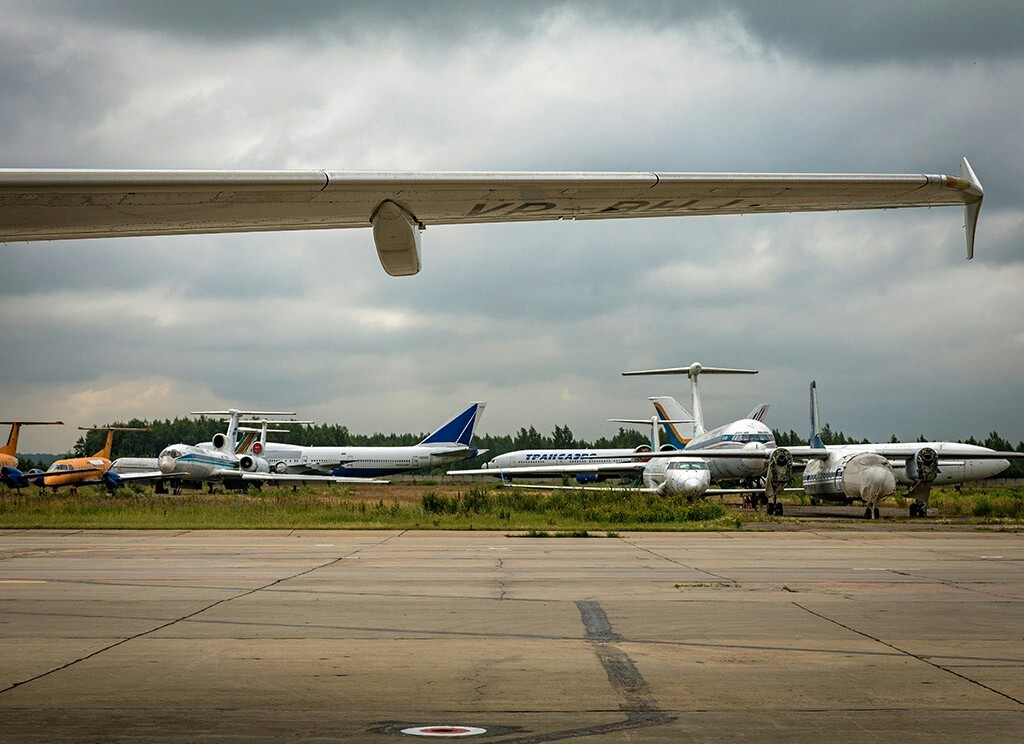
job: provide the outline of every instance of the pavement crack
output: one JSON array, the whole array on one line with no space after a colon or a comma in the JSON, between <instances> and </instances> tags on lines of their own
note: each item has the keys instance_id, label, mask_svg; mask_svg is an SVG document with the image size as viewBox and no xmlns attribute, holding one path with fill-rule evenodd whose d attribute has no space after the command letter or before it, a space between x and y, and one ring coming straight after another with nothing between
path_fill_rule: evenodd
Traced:
<instances>
[{"instance_id":1,"label":"pavement crack","mask_svg":"<svg viewBox=\"0 0 1024 744\"><path fill-rule=\"evenodd\" d=\"M656 552L624 538L620 538L621 541L637 549L648 553L656 557L687 569L699 572L716 578L726 582L736 583L734 579L728 578L700 568L683 563L679 561Z\"/></svg>"},{"instance_id":2,"label":"pavement crack","mask_svg":"<svg viewBox=\"0 0 1024 744\"><path fill-rule=\"evenodd\" d=\"M936 663L922 656L915 654L876 637L847 625L808 608L796 602L792 602L794 606L808 613L844 629L892 649L902 654L922 662L934 668L952 675L1020 705L1024 707L1024 701L971 678L954 670Z\"/></svg>"},{"instance_id":3,"label":"pavement crack","mask_svg":"<svg viewBox=\"0 0 1024 744\"><path fill-rule=\"evenodd\" d=\"M269 589L281 583L304 576L318 570L329 567L364 550L377 547L405 533L403 532L398 535L391 535L373 544L360 547L334 559L293 574L280 578L261 586L213 602L199 609L168 621L149 629L121 639L104 647L24 680L14 682L0 689L0 696L16 688L59 672L137 639L142 638L197 616L220 605Z\"/></svg>"}]
</instances>

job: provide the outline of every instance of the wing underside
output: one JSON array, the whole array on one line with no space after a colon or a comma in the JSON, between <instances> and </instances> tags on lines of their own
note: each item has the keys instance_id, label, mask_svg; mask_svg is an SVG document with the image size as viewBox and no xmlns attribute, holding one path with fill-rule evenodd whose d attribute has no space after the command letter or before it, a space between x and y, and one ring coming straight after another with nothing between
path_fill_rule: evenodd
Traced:
<instances>
[{"instance_id":1,"label":"wing underside","mask_svg":"<svg viewBox=\"0 0 1024 744\"><path fill-rule=\"evenodd\" d=\"M0 242L207 233L374 227L374 238L388 273L419 271L419 229L432 225L527 221L846 210L958 205L972 207L975 217L984 193L965 160L961 176L940 175L834 174L547 173L452 173L304 171L117 171L0 169ZM391 269L388 265L388 250L398 257Z\"/></svg>"}]
</instances>

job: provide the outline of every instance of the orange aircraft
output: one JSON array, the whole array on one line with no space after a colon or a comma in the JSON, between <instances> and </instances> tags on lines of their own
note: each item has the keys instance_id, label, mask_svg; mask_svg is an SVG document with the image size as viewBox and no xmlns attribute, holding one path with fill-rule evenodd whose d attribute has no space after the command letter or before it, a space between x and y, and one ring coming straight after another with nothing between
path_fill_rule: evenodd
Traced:
<instances>
[{"instance_id":1,"label":"orange aircraft","mask_svg":"<svg viewBox=\"0 0 1024 744\"><path fill-rule=\"evenodd\" d=\"M9 482L9 480L17 480L18 476L22 475L18 468L19 463L16 456L20 427L28 425L64 425L61 421L44 422L34 421L9 421L0 423L0 425L9 424L11 429L6 445L0 448L0 482L13 487L18 487Z\"/></svg>"},{"instance_id":2,"label":"orange aircraft","mask_svg":"<svg viewBox=\"0 0 1024 744\"><path fill-rule=\"evenodd\" d=\"M103 448L90 457L72 458L57 460L44 472L24 474L26 480L33 480L40 486L56 488L64 486L73 487L98 484L114 489L121 484L123 478L116 473L110 472L112 439L115 431L148 431L150 429L105 427L78 427L82 430L91 430L95 429L107 431L106 443Z\"/></svg>"}]
</instances>

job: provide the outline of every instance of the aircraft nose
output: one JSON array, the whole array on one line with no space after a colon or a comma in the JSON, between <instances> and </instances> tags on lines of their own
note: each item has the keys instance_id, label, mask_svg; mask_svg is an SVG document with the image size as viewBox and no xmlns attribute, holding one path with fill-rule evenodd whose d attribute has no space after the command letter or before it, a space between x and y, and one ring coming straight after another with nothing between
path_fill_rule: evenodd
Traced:
<instances>
[{"instance_id":1,"label":"aircraft nose","mask_svg":"<svg viewBox=\"0 0 1024 744\"><path fill-rule=\"evenodd\" d=\"M158 464L160 472L164 474L170 474L175 471L176 463L174 458L166 455L159 457Z\"/></svg>"}]
</instances>

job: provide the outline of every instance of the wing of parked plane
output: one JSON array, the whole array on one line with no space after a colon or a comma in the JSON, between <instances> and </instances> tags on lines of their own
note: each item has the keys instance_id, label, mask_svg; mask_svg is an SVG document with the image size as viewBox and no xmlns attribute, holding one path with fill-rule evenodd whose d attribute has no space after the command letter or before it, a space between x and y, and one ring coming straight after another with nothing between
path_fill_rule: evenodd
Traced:
<instances>
[{"instance_id":1,"label":"wing of parked plane","mask_svg":"<svg viewBox=\"0 0 1024 744\"><path fill-rule=\"evenodd\" d=\"M324 170L266 171L196 171L0 169L0 242L131 236L370 227L384 271L395 276L416 274L420 268L420 231L431 225L552 220L848 210L960 205L966 208L968 258L972 258L975 228L984 192L966 158L961 162L961 175L674 173L349 172Z\"/></svg>"},{"instance_id":2,"label":"wing of parked plane","mask_svg":"<svg viewBox=\"0 0 1024 744\"><path fill-rule=\"evenodd\" d=\"M495 468L447 471L447 475L453 476L464 475L486 475L494 477L514 476L556 477L561 475L614 474L626 474L642 472L644 468L644 463L639 460L630 462L598 463L587 465L580 461L576 461L572 464L537 466L521 466L505 468ZM676 451L675 456L679 457L680 453Z\"/></svg>"}]
</instances>

